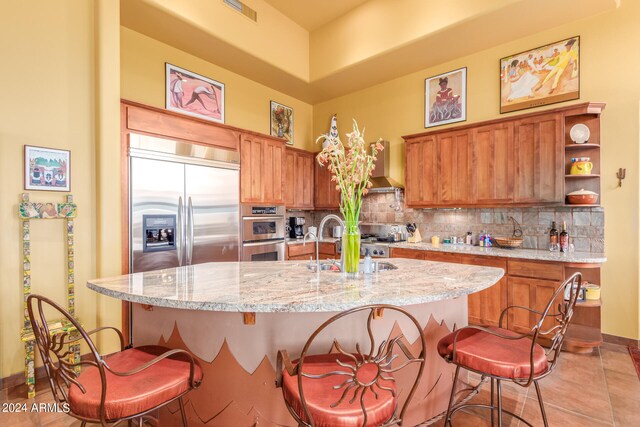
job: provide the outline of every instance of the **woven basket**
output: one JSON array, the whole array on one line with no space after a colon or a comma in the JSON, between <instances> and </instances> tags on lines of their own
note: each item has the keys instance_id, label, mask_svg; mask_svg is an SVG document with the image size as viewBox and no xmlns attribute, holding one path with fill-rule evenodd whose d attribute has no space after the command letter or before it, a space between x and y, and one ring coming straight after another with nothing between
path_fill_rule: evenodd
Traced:
<instances>
[{"instance_id":1,"label":"woven basket","mask_svg":"<svg viewBox=\"0 0 640 427\"><path fill-rule=\"evenodd\" d=\"M494 239L499 246L506 248L517 248L522 246L523 242L523 238L511 237L494 237Z\"/></svg>"}]
</instances>

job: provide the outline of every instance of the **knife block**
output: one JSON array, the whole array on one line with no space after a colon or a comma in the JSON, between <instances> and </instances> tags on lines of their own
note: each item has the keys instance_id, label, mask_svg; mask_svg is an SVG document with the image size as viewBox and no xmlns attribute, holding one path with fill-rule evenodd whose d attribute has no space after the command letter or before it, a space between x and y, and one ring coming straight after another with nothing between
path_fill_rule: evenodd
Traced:
<instances>
[{"instance_id":1,"label":"knife block","mask_svg":"<svg viewBox=\"0 0 640 427\"><path fill-rule=\"evenodd\" d=\"M422 242L422 239L420 233L418 229L416 229L416 231L406 240L410 243L418 243Z\"/></svg>"}]
</instances>

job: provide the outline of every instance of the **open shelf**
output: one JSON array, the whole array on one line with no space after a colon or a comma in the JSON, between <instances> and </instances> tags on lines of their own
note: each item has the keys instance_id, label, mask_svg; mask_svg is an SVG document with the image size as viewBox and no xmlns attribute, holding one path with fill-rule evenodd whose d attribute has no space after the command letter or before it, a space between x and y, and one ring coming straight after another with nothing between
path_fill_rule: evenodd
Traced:
<instances>
[{"instance_id":1,"label":"open shelf","mask_svg":"<svg viewBox=\"0 0 640 427\"><path fill-rule=\"evenodd\" d=\"M576 306L583 307L601 307L602 304L601 299L597 299L599 300L586 300L580 301L580 300L576 302Z\"/></svg>"},{"instance_id":2,"label":"open shelf","mask_svg":"<svg viewBox=\"0 0 640 427\"><path fill-rule=\"evenodd\" d=\"M564 118L564 170L565 174L564 185L564 195L583 189L597 193L599 197L596 204L569 204L565 202L565 207L586 208L599 207L601 202L601 149L600 114L605 105L601 103L590 103L587 108L578 109L565 113ZM571 158L588 157L592 164L591 175L574 175L570 174L572 166ZM570 129L577 124L588 126L590 133L589 139L586 143L578 144L570 139Z\"/></svg>"},{"instance_id":3,"label":"open shelf","mask_svg":"<svg viewBox=\"0 0 640 427\"><path fill-rule=\"evenodd\" d=\"M564 349L569 351L581 353L591 352L593 348L598 347L603 341L602 334L599 327L592 327L573 323L568 326L565 337L564 344Z\"/></svg>"},{"instance_id":4,"label":"open shelf","mask_svg":"<svg viewBox=\"0 0 640 427\"><path fill-rule=\"evenodd\" d=\"M589 149L600 148L600 144L593 143L589 143L579 144L574 143L572 144L565 144L565 149L569 150L584 149Z\"/></svg>"},{"instance_id":5,"label":"open shelf","mask_svg":"<svg viewBox=\"0 0 640 427\"><path fill-rule=\"evenodd\" d=\"M592 174L578 175L566 174L565 177L567 179L577 179L596 178L600 178L600 174Z\"/></svg>"}]
</instances>

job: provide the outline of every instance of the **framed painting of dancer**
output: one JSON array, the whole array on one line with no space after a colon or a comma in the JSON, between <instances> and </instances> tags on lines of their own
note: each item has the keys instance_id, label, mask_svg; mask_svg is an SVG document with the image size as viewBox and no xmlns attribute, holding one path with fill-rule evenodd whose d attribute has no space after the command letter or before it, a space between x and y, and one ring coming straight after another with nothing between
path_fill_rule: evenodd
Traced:
<instances>
[{"instance_id":1,"label":"framed painting of dancer","mask_svg":"<svg viewBox=\"0 0 640 427\"><path fill-rule=\"evenodd\" d=\"M288 145L294 145L294 114L292 108L274 101L270 101L270 134L285 139Z\"/></svg>"},{"instance_id":2,"label":"framed painting of dancer","mask_svg":"<svg viewBox=\"0 0 640 427\"><path fill-rule=\"evenodd\" d=\"M425 128L452 123L466 121L466 68L462 68L425 79Z\"/></svg>"},{"instance_id":3,"label":"framed painting of dancer","mask_svg":"<svg viewBox=\"0 0 640 427\"><path fill-rule=\"evenodd\" d=\"M199 118L221 123L225 121L225 84L165 62L165 105L166 109Z\"/></svg>"},{"instance_id":4,"label":"framed painting of dancer","mask_svg":"<svg viewBox=\"0 0 640 427\"><path fill-rule=\"evenodd\" d=\"M576 99L580 98L579 35L500 59L500 113L504 113Z\"/></svg>"}]
</instances>

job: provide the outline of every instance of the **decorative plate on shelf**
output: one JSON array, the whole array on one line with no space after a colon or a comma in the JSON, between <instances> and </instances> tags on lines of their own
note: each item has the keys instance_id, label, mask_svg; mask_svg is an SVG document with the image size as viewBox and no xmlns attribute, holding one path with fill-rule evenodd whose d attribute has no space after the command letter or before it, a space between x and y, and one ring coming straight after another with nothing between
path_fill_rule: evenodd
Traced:
<instances>
[{"instance_id":1,"label":"decorative plate on shelf","mask_svg":"<svg viewBox=\"0 0 640 427\"><path fill-rule=\"evenodd\" d=\"M588 127L584 124L580 124L573 125L570 131L570 136L571 140L578 144L586 143L589 139L590 135L590 131Z\"/></svg>"}]
</instances>

